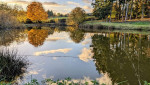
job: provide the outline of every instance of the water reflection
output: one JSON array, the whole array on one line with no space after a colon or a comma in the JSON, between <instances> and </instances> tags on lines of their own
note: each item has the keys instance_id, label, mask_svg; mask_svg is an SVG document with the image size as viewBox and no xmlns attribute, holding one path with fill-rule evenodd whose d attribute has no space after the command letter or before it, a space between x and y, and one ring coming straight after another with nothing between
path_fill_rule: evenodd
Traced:
<instances>
[{"instance_id":1,"label":"water reflection","mask_svg":"<svg viewBox=\"0 0 150 85\"><path fill-rule=\"evenodd\" d=\"M27 30L20 29L22 30L18 29L15 29L11 30L0 30L0 45L7 46L8 46L15 41L18 43L24 42L26 40L27 34L26 32Z\"/></svg>"},{"instance_id":2,"label":"water reflection","mask_svg":"<svg viewBox=\"0 0 150 85\"><path fill-rule=\"evenodd\" d=\"M105 83L111 85L124 81L123 85L128 85L126 84L132 85L143 84L143 81L150 81L149 75L150 67L150 36L148 35L137 34L117 32L97 32L99 33L91 32L87 32L74 27L67 27L65 32L63 27L61 30L60 28L50 28L46 27L38 29L19 30L5 31L1 31L0 36L0 48L2 47L15 45L21 55L30 55L27 57L32 64L30 68L28 68L28 76L34 75L42 81L41 76L48 76L48 78L53 75L55 79L62 79L68 77L72 77L76 81L82 81L86 80L91 81L93 78L100 82L100 84ZM68 57L62 57L66 55Z\"/></svg>"},{"instance_id":3,"label":"water reflection","mask_svg":"<svg viewBox=\"0 0 150 85\"><path fill-rule=\"evenodd\" d=\"M85 32L84 34L83 30L81 30L76 27L68 27L67 29L69 30L70 34L70 36L71 40L75 42L75 43L79 43L84 40Z\"/></svg>"},{"instance_id":4,"label":"water reflection","mask_svg":"<svg viewBox=\"0 0 150 85\"><path fill-rule=\"evenodd\" d=\"M28 39L29 43L36 47L43 45L44 42L48 36L48 30L42 29L30 29L32 30L28 31Z\"/></svg>"},{"instance_id":5,"label":"water reflection","mask_svg":"<svg viewBox=\"0 0 150 85\"><path fill-rule=\"evenodd\" d=\"M150 74L148 73L150 70L150 66L149 68L150 62L150 58L148 58L148 52L147 52L149 48L150 42L147 35L134 34L120 33L102 33L101 35L95 34L92 38L92 44L94 56L93 57L96 63L95 64L99 73L103 72L104 73L108 73L109 77L110 77L113 84L116 83L124 81L128 81L127 82L123 84L128 85L126 84L134 85L142 85L144 80L150 81Z\"/></svg>"}]
</instances>

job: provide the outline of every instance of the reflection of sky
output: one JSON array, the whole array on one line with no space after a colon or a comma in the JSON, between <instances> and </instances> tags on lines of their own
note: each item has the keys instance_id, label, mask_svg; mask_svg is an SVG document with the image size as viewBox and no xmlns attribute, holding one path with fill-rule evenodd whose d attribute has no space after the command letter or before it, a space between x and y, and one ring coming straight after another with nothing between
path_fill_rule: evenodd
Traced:
<instances>
[{"instance_id":1,"label":"reflection of sky","mask_svg":"<svg viewBox=\"0 0 150 85\"><path fill-rule=\"evenodd\" d=\"M91 44L91 39L90 34L86 34L85 39L85 40L79 43L80 44L75 43L70 39L69 35L70 34L66 32L62 32L58 33L56 32L53 34L48 36L48 37L42 46L38 47L35 47L28 42L29 41L22 42L24 43L16 44L15 42L11 44L10 48L14 47L19 51L19 55L26 55L27 57L27 58L31 64L28 68L28 72L25 77L27 81L31 79L31 75L35 78L39 80L43 80L44 77L49 78L53 77L56 81L59 77L59 79L63 79L69 77L73 78L74 79L83 79L84 77L88 77L92 79L95 79L100 77L99 73L96 70L95 64L92 59L92 54L90 46ZM34 56L35 55L37 56Z\"/></svg>"}]
</instances>

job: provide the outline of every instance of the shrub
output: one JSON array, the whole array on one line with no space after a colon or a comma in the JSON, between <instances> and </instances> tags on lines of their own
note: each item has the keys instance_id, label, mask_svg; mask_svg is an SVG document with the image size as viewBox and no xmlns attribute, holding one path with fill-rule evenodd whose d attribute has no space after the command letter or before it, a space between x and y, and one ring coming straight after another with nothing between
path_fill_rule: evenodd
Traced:
<instances>
[{"instance_id":1,"label":"shrub","mask_svg":"<svg viewBox=\"0 0 150 85\"><path fill-rule=\"evenodd\" d=\"M0 80L1 78L0 82L2 81L6 81L10 82L12 81L17 77L24 73L26 69L28 64L26 60L21 56L19 56L21 57L17 56L17 52L13 51L10 51L7 49L3 50L0 50Z\"/></svg>"},{"instance_id":2,"label":"shrub","mask_svg":"<svg viewBox=\"0 0 150 85\"><path fill-rule=\"evenodd\" d=\"M26 24L29 24L34 23L29 19L27 19L26 22Z\"/></svg>"},{"instance_id":3,"label":"shrub","mask_svg":"<svg viewBox=\"0 0 150 85\"><path fill-rule=\"evenodd\" d=\"M0 14L0 27L1 29L14 28L21 28L22 26L18 21L16 17L11 14L9 13L11 12L3 11L1 9Z\"/></svg>"}]
</instances>

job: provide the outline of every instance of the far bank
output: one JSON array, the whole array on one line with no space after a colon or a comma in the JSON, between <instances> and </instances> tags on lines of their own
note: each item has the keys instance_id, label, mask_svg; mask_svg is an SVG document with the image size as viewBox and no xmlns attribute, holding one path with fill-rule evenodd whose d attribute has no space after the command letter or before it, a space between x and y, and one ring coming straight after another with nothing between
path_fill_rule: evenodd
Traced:
<instances>
[{"instance_id":1,"label":"far bank","mask_svg":"<svg viewBox=\"0 0 150 85\"><path fill-rule=\"evenodd\" d=\"M131 21L125 22L102 22L98 20L93 20L95 21L87 21L80 25L79 24L79 28L86 29L110 29L125 30L139 30L150 31L150 21L135 21L129 22Z\"/></svg>"}]
</instances>

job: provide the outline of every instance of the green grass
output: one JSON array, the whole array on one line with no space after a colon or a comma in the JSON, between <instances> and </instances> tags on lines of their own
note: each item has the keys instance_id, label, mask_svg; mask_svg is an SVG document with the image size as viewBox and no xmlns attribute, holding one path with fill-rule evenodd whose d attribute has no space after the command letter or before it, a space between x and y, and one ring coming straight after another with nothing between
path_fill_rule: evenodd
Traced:
<instances>
[{"instance_id":1,"label":"green grass","mask_svg":"<svg viewBox=\"0 0 150 85\"><path fill-rule=\"evenodd\" d=\"M60 19L67 19L69 17L51 17L47 20L51 20Z\"/></svg>"},{"instance_id":2,"label":"green grass","mask_svg":"<svg viewBox=\"0 0 150 85\"><path fill-rule=\"evenodd\" d=\"M113 23L107 22L102 22L95 20L97 21L88 21L83 23L83 25L101 25L107 27L113 27L119 29L132 29L130 30L139 29L146 30L150 30L150 22L146 21L140 22L129 22L123 23L111 22Z\"/></svg>"}]
</instances>

